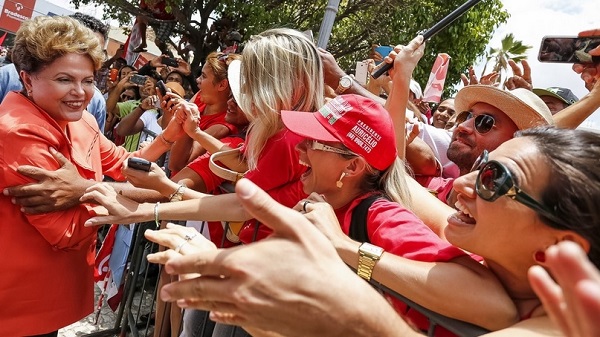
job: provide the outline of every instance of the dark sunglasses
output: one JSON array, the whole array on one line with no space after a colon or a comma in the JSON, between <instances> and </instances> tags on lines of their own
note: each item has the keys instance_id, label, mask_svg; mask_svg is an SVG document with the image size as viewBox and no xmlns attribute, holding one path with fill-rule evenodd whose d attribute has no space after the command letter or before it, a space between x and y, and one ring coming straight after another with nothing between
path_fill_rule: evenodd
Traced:
<instances>
[{"instance_id":1,"label":"dark sunglasses","mask_svg":"<svg viewBox=\"0 0 600 337\"><path fill-rule=\"evenodd\" d=\"M468 111L463 111L457 115L455 125L458 125L474 117L474 126L476 130L479 134L484 134L488 132L492 129L495 124L495 120L493 116L484 113L476 116L474 116L472 112Z\"/></svg>"},{"instance_id":2,"label":"dark sunglasses","mask_svg":"<svg viewBox=\"0 0 600 337\"><path fill-rule=\"evenodd\" d=\"M506 196L532 209L550 220L559 224L563 222L556 216L552 210L523 191L516 185L510 172L506 166L497 161L492 160L488 162L481 162L478 175L476 181L475 188L477 195L486 201L492 202L502 196Z\"/></svg>"},{"instance_id":3,"label":"dark sunglasses","mask_svg":"<svg viewBox=\"0 0 600 337\"><path fill-rule=\"evenodd\" d=\"M120 99L127 100L134 100L135 98L135 97L127 95L122 94L120 97L122 98Z\"/></svg>"}]
</instances>

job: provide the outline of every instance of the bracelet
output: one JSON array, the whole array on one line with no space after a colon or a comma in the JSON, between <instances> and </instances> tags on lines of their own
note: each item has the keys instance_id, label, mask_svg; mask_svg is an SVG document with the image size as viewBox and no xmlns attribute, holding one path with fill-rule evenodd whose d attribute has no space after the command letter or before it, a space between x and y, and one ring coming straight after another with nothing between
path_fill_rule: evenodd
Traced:
<instances>
[{"instance_id":1,"label":"bracelet","mask_svg":"<svg viewBox=\"0 0 600 337\"><path fill-rule=\"evenodd\" d=\"M166 139L162 133L159 136L159 137L164 144L169 147L170 147L175 143L167 140Z\"/></svg>"},{"instance_id":2,"label":"bracelet","mask_svg":"<svg viewBox=\"0 0 600 337\"><path fill-rule=\"evenodd\" d=\"M172 202L181 201L183 198L183 196L186 186L182 184L179 184L178 188L169 196L169 201Z\"/></svg>"},{"instance_id":3,"label":"bracelet","mask_svg":"<svg viewBox=\"0 0 600 337\"><path fill-rule=\"evenodd\" d=\"M158 229L160 226L159 221L159 213L158 209L160 202L157 202L154 207L154 215L156 227Z\"/></svg>"}]
</instances>

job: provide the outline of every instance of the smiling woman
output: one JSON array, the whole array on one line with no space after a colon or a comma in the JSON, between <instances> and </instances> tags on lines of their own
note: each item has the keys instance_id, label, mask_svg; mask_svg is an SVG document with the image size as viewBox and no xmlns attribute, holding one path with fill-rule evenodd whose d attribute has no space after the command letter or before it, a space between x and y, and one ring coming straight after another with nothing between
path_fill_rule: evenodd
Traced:
<instances>
[{"instance_id":1,"label":"smiling woman","mask_svg":"<svg viewBox=\"0 0 600 337\"><path fill-rule=\"evenodd\" d=\"M17 34L13 51L13 61L24 85L23 93L10 92L0 106L0 145L1 159L0 188L30 182L17 172L17 166L24 164L56 168L55 153L49 148L74 156L83 164L80 170L85 171L88 179L95 178L92 166L85 165L98 138L98 128L93 116L84 111L94 92L93 77L103 58L99 40L90 29L86 28L76 20L66 17L39 17L23 23ZM6 197L0 198L0 217L6 220L0 225L1 236L0 243L5 255L0 267L5 271L0 282L0 303L6 303L0 310L3 323L0 327L0 335L23 335L52 334L60 328L89 314L93 309L92 265L94 254L95 231L77 225L90 215L85 206L75 207L63 212L54 212L39 216L26 215ZM89 141L83 141L69 136L90 135Z\"/></svg>"}]
</instances>

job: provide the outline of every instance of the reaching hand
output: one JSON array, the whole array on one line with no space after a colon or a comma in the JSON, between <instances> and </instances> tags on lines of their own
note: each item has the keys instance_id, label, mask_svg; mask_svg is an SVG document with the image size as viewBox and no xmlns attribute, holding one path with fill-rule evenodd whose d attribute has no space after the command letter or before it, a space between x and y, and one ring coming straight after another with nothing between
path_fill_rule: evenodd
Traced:
<instances>
[{"instance_id":1,"label":"reaching hand","mask_svg":"<svg viewBox=\"0 0 600 337\"><path fill-rule=\"evenodd\" d=\"M140 204L123 196L112 187L106 184L101 183L97 183L86 190L84 195L79 199L83 202L94 202L100 204L108 211L108 215L99 215L89 219L85 222L84 226L91 226L104 224L123 223L133 223L154 220L154 205L150 204Z\"/></svg>"},{"instance_id":2,"label":"reaching hand","mask_svg":"<svg viewBox=\"0 0 600 337\"><path fill-rule=\"evenodd\" d=\"M50 152L60 165L60 168L55 171L50 171L37 167L26 165L20 166L16 171L21 174L36 180L37 182L5 188L3 192L5 196L12 196L13 203L23 206L22 209L25 213L36 214L68 209L80 203L79 199L86 188L93 183L81 177L75 166L66 158L61 153L50 147Z\"/></svg>"},{"instance_id":3,"label":"reaching hand","mask_svg":"<svg viewBox=\"0 0 600 337\"><path fill-rule=\"evenodd\" d=\"M394 67L389 70L390 76L394 82L398 78L403 79L407 78L410 79L414 69L424 54L425 44L423 41L423 37L419 35L415 38L407 45L397 45L389 55L384 58L386 63L394 62Z\"/></svg>"},{"instance_id":4,"label":"reaching hand","mask_svg":"<svg viewBox=\"0 0 600 337\"><path fill-rule=\"evenodd\" d=\"M273 234L266 239L251 244L227 249L209 250L200 254L168 257L164 270L170 274L200 273L202 277L171 283L162 288L160 294L165 301L177 301L178 306L211 311L210 318L219 323L240 325L252 330L259 329L276 332L288 336L329 335L354 335L348 330L354 324L347 324L355 319L354 310L339 310L353 307L351 302L360 301L362 297L370 298L369 303L377 308L392 309L367 284L351 272L341 260L330 243L301 213L280 205L247 179L242 179L236 185L236 192L241 203L253 217L274 230ZM333 283L337 287L335 292L327 290ZM352 300L347 296L339 296L340 293L352 294ZM370 331L375 335L379 335L378 331Z\"/></svg>"},{"instance_id":5,"label":"reaching hand","mask_svg":"<svg viewBox=\"0 0 600 337\"><path fill-rule=\"evenodd\" d=\"M472 66L470 66L468 71L469 75L468 78L465 74L461 74L461 79L465 87L471 85L475 85L479 84L484 85L491 85L498 86L497 80L499 75L496 71L492 72L481 77L480 81L475 74L474 70Z\"/></svg>"},{"instance_id":6,"label":"reaching hand","mask_svg":"<svg viewBox=\"0 0 600 337\"><path fill-rule=\"evenodd\" d=\"M335 90L337 88L339 79L347 74L340 68L332 54L321 48L317 48L323 64L324 79L326 84Z\"/></svg>"},{"instance_id":7,"label":"reaching hand","mask_svg":"<svg viewBox=\"0 0 600 337\"><path fill-rule=\"evenodd\" d=\"M568 241L563 241L547 249L544 267L548 268L553 277L541 266L531 267L528 274L531 285L539 297L551 319L557 324L565 335L571 337L599 336L600 326L598 319L600 312L600 272L591 262L579 245Z\"/></svg>"},{"instance_id":8,"label":"reaching hand","mask_svg":"<svg viewBox=\"0 0 600 337\"><path fill-rule=\"evenodd\" d=\"M519 66L511 58L508 62L513 72L513 76L507 79L505 83L505 87L509 90L513 90L517 88L523 88L529 90L533 89L531 74L531 68L526 60L520 61L523 67L522 71Z\"/></svg>"},{"instance_id":9,"label":"reaching hand","mask_svg":"<svg viewBox=\"0 0 600 337\"><path fill-rule=\"evenodd\" d=\"M160 191L162 186L167 186L170 181L163 170L155 163L151 163L151 168L149 172L147 172L130 168L127 167L127 161L123 161L123 166L122 173L130 183L136 187L141 188L148 189L152 189Z\"/></svg>"},{"instance_id":10,"label":"reaching hand","mask_svg":"<svg viewBox=\"0 0 600 337\"><path fill-rule=\"evenodd\" d=\"M573 69L576 73L581 75L582 80L584 80L586 89L587 88L590 92L600 77L600 63L592 64L574 64ZM600 29L591 30L580 32L578 36L580 37L591 36L596 36L600 35ZM599 46L587 52L593 56L600 56L600 46Z\"/></svg>"}]
</instances>

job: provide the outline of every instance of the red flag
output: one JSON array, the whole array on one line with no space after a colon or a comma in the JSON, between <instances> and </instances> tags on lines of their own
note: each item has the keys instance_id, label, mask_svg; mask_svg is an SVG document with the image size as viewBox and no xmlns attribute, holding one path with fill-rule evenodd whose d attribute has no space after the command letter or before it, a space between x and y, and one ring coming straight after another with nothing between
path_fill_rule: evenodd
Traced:
<instances>
[{"instance_id":1,"label":"red flag","mask_svg":"<svg viewBox=\"0 0 600 337\"><path fill-rule=\"evenodd\" d=\"M0 36L0 46L2 45L4 41L7 36L7 32L5 32L1 38Z\"/></svg>"},{"instance_id":2,"label":"red flag","mask_svg":"<svg viewBox=\"0 0 600 337\"><path fill-rule=\"evenodd\" d=\"M106 281L110 273L109 268L109 261L113 248L115 240L116 230L117 232L118 225L114 225L110 227L110 228L104 240L100 249L97 254L95 259L94 278L94 282Z\"/></svg>"},{"instance_id":3,"label":"red flag","mask_svg":"<svg viewBox=\"0 0 600 337\"><path fill-rule=\"evenodd\" d=\"M136 19L133 26L131 31L124 45L124 53L125 51L124 57L126 60L128 65L133 65L137 59L140 54L132 51L140 44L142 39L140 33L138 24Z\"/></svg>"},{"instance_id":4,"label":"red flag","mask_svg":"<svg viewBox=\"0 0 600 337\"><path fill-rule=\"evenodd\" d=\"M424 91L423 101L428 102L440 103L446 77L449 65L450 57L447 53L443 53L438 54L431 71L429 79Z\"/></svg>"}]
</instances>

